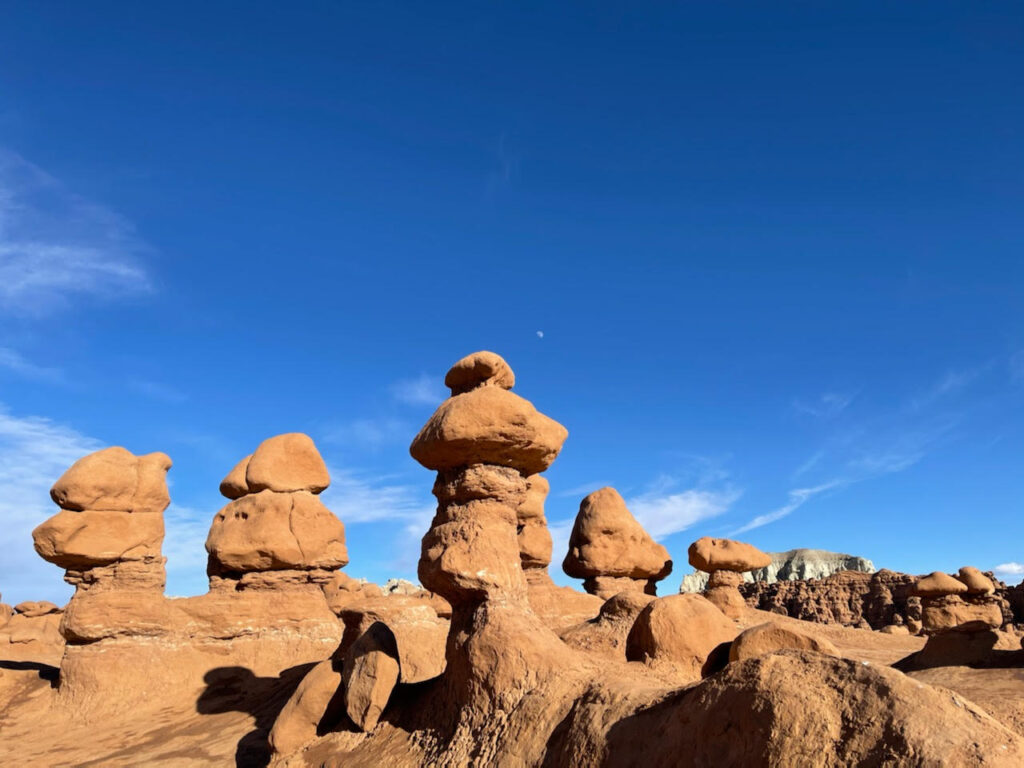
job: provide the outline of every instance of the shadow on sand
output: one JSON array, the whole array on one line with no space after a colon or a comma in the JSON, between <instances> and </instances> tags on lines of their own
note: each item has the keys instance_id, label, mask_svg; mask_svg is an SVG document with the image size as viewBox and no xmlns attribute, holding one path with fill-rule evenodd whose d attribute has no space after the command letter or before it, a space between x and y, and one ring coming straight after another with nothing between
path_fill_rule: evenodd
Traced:
<instances>
[{"instance_id":1,"label":"shadow on sand","mask_svg":"<svg viewBox=\"0 0 1024 768\"><path fill-rule=\"evenodd\" d=\"M255 718L255 727L238 742L235 758L236 768L264 768L269 762L271 755L268 739L269 733L280 711L313 664L304 664L284 670L278 677L257 677L249 668L238 666L219 667L210 670L203 676L206 687L197 700L196 709L199 714L216 714L228 712L246 712Z\"/></svg>"}]
</instances>

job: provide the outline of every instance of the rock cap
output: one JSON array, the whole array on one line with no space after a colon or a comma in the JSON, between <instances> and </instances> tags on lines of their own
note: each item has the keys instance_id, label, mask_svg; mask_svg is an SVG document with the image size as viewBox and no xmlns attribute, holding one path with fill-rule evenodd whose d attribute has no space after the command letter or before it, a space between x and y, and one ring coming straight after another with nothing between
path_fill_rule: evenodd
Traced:
<instances>
[{"instance_id":1,"label":"rock cap","mask_svg":"<svg viewBox=\"0 0 1024 768\"><path fill-rule=\"evenodd\" d=\"M927 576L918 579L913 588L913 594L922 597L938 597L966 593L969 588L965 583L943 572L933 572Z\"/></svg>"},{"instance_id":2,"label":"rock cap","mask_svg":"<svg viewBox=\"0 0 1024 768\"><path fill-rule=\"evenodd\" d=\"M286 433L269 438L263 441L249 459L245 469L245 482L248 494L266 490L278 492L308 491L317 495L329 486L330 480L327 468L312 439L304 433ZM237 466L228 476L225 482L236 477ZM234 486L229 486L228 490L234 493Z\"/></svg>"},{"instance_id":3,"label":"rock cap","mask_svg":"<svg viewBox=\"0 0 1024 768\"><path fill-rule=\"evenodd\" d=\"M605 487L588 495L582 500L569 541L569 550L563 562L563 569L567 575L576 578L611 577L624 577L634 579L662 579L671 572L672 564L668 551L651 537L629 511L622 496L612 487Z\"/></svg>"},{"instance_id":4,"label":"rock cap","mask_svg":"<svg viewBox=\"0 0 1024 768\"><path fill-rule=\"evenodd\" d=\"M995 587L991 580L986 576L977 568L970 566L965 566L959 569L957 579L962 582L967 586L967 594L972 595L992 595L995 591Z\"/></svg>"},{"instance_id":5,"label":"rock cap","mask_svg":"<svg viewBox=\"0 0 1024 768\"><path fill-rule=\"evenodd\" d=\"M721 538L704 537L692 543L688 550L689 563L699 570L710 573L719 570L742 572L763 568L770 564L771 557L752 545L742 542Z\"/></svg>"},{"instance_id":6,"label":"rock cap","mask_svg":"<svg viewBox=\"0 0 1024 768\"><path fill-rule=\"evenodd\" d=\"M504 359L495 353L487 351L480 351L471 354L457 361L446 374L444 382L451 390L452 395L462 394L481 386L494 386L507 390L515 385L515 377L513 371Z\"/></svg>"}]
</instances>

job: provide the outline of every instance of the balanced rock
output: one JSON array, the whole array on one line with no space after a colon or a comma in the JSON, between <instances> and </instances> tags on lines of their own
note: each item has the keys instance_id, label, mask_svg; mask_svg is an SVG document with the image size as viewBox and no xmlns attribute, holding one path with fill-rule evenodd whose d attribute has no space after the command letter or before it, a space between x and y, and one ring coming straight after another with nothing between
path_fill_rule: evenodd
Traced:
<instances>
[{"instance_id":1,"label":"balanced rock","mask_svg":"<svg viewBox=\"0 0 1024 768\"><path fill-rule=\"evenodd\" d=\"M467 356L456 362L446 374L444 384L450 388L452 395L462 394L481 386L494 386L506 390L511 389L515 383L514 373L503 358L496 354L488 351L480 351Z\"/></svg>"},{"instance_id":2,"label":"balanced rock","mask_svg":"<svg viewBox=\"0 0 1024 768\"><path fill-rule=\"evenodd\" d=\"M968 571L967 578L971 580L972 586L962 580L941 572L935 572L917 580L913 591L921 600L922 634L931 635L950 631L969 632L982 632L1000 627L1003 622L1003 614L999 600L991 596L984 588L988 579L982 575L980 580ZM972 588L979 590L975 595L968 595Z\"/></svg>"},{"instance_id":3,"label":"balanced rock","mask_svg":"<svg viewBox=\"0 0 1024 768\"><path fill-rule=\"evenodd\" d=\"M629 511L622 497L614 488L606 487L587 495L581 503L569 540L569 550L563 562L563 569L568 576L583 579L586 591L606 599L621 591L637 591L656 595L656 582L666 577L672 571L672 562L665 547L654 541Z\"/></svg>"},{"instance_id":4,"label":"balanced rock","mask_svg":"<svg viewBox=\"0 0 1024 768\"><path fill-rule=\"evenodd\" d=\"M211 578L258 572L299 571L323 573L322 581L329 580L330 574L348 563L344 525L316 496L330 484L327 469L312 440L304 434L290 433L266 439L251 456L236 465L221 484L221 493L233 500L215 515L206 543Z\"/></svg>"},{"instance_id":5,"label":"balanced rock","mask_svg":"<svg viewBox=\"0 0 1024 768\"><path fill-rule=\"evenodd\" d=\"M810 651L838 657L839 652L831 642L824 638L820 638L774 622L769 622L743 630L732 643L729 653L730 662L739 661L786 649Z\"/></svg>"},{"instance_id":6,"label":"balanced rock","mask_svg":"<svg viewBox=\"0 0 1024 768\"><path fill-rule=\"evenodd\" d=\"M747 543L721 538L704 537L692 543L688 550L688 558L691 565L700 570L710 573L720 570L739 572L751 571L770 565L771 559L766 553Z\"/></svg>"},{"instance_id":7,"label":"balanced rock","mask_svg":"<svg viewBox=\"0 0 1024 768\"><path fill-rule=\"evenodd\" d=\"M967 586L966 595L992 595L995 591L995 587L991 580L978 569L971 566L965 566L959 569L957 579L962 582Z\"/></svg>"},{"instance_id":8,"label":"balanced rock","mask_svg":"<svg viewBox=\"0 0 1024 768\"><path fill-rule=\"evenodd\" d=\"M15 613L31 618L59 613L63 610L54 603L47 601L25 601L14 606Z\"/></svg>"},{"instance_id":9,"label":"balanced rock","mask_svg":"<svg viewBox=\"0 0 1024 768\"><path fill-rule=\"evenodd\" d=\"M137 456L122 447L110 447L90 454L75 462L56 482L51 489L50 494L54 502L63 509L79 511L88 510L145 513L162 513L170 503L165 478L172 461L165 454L159 453Z\"/></svg>"},{"instance_id":10,"label":"balanced rock","mask_svg":"<svg viewBox=\"0 0 1024 768\"><path fill-rule=\"evenodd\" d=\"M704 596L731 618L739 618L747 604L738 588L743 581L742 572L766 567L772 560L767 554L747 543L727 539L704 537L692 543L688 550L688 558L691 565L710 574Z\"/></svg>"}]
</instances>

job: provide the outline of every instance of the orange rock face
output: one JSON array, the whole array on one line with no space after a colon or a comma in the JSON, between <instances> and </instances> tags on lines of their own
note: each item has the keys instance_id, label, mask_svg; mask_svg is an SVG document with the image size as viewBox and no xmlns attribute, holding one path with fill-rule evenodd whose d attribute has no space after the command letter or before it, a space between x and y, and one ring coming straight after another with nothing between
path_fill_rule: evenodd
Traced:
<instances>
[{"instance_id":1,"label":"orange rock face","mask_svg":"<svg viewBox=\"0 0 1024 768\"><path fill-rule=\"evenodd\" d=\"M582 500L569 541L569 550L563 562L563 569L567 575L586 580L584 585L588 592L607 598L619 591L632 590L654 594L656 582L666 577L672 571L672 562L666 549L652 539L631 514L621 496L614 488L606 487L590 494Z\"/></svg>"},{"instance_id":2,"label":"orange rock face","mask_svg":"<svg viewBox=\"0 0 1024 768\"><path fill-rule=\"evenodd\" d=\"M739 661L786 649L808 651L834 656L840 655L834 644L824 638L816 637L776 623L765 623L745 630L734 640L730 648L729 657L731 662Z\"/></svg>"},{"instance_id":3,"label":"orange rock face","mask_svg":"<svg viewBox=\"0 0 1024 768\"><path fill-rule=\"evenodd\" d=\"M122 447L110 447L85 456L70 467L53 486L50 493L55 503L63 509L80 511L85 510L116 511L142 513L162 513L170 502L165 480L166 472L171 466L171 459L161 452L137 457Z\"/></svg>"},{"instance_id":4,"label":"orange rock face","mask_svg":"<svg viewBox=\"0 0 1024 768\"><path fill-rule=\"evenodd\" d=\"M629 660L670 667L684 680L698 680L711 669L708 662L723 661L728 652L728 645L737 634L736 626L716 607L699 594L676 594L654 600L641 610L627 638L626 656Z\"/></svg>"},{"instance_id":5,"label":"orange rock face","mask_svg":"<svg viewBox=\"0 0 1024 768\"><path fill-rule=\"evenodd\" d=\"M261 443L249 459L245 469L245 482L249 494L267 490L286 493L304 491L317 494L326 489L330 483L328 471L311 437L301 433L288 433L269 438ZM224 481L232 479L231 473Z\"/></svg>"},{"instance_id":6,"label":"orange rock face","mask_svg":"<svg viewBox=\"0 0 1024 768\"><path fill-rule=\"evenodd\" d=\"M942 572L934 572L917 580L914 591L917 596L924 597L940 597L965 593L968 591L968 585Z\"/></svg>"},{"instance_id":7,"label":"orange rock face","mask_svg":"<svg viewBox=\"0 0 1024 768\"><path fill-rule=\"evenodd\" d=\"M727 539L704 537L692 543L688 551L689 564L698 569L710 573L719 570L741 572L754 570L765 567L770 564L771 558L765 553L749 544Z\"/></svg>"}]
</instances>

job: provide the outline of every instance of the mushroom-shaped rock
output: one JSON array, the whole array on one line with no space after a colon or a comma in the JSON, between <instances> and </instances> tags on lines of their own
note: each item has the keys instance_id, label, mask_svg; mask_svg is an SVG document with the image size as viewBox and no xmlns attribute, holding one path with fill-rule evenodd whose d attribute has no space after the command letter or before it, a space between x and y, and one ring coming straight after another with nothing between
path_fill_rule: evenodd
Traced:
<instances>
[{"instance_id":1,"label":"mushroom-shaped rock","mask_svg":"<svg viewBox=\"0 0 1024 768\"><path fill-rule=\"evenodd\" d=\"M927 576L918 579L913 588L912 593L923 598L931 598L962 594L967 592L969 588L965 583L943 572L933 572Z\"/></svg>"},{"instance_id":2,"label":"mushroom-shaped rock","mask_svg":"<svg viewBox=\"0 0 1024 768\"><path fill-rule=\"evenodd\" d=\"M743 576L739 572L724 570L719 570L710 574L703 596L711 602L730 618L739 619L746 607L746 602L738 588L743 581Z\"/></svg>"},{"instance_id":3,"label":"mushroom-shaped rock","mask_svg":"<svg viewBox=\"0 0 1024 768\"><path fill-rule=\"evenodd\" d=\"M729 657L730 663L786 649L812 651L833 656L840 655L835 646L825 638L819 638L774 622L769 622L746 629L737 636L730 648Z\"/></svg>"},{"instance_id":4,"label":"mushroom-shaped rock","mask_svg":"<svg viewBox=\"0 0 1024 768\"><path fill-rule=\"evenodd\" d=\"M306 491L316 494L327 488L330 482L327 468L312 439L307 435L300 433L288 433L265 439L250 458L245 470L245 482L250 493L266 490L281 492Z\"/></svg>"},{"instance_id":5,"label":"mushroom-shaped rock","mask_svg":"<svg viewBox=\"0 0 1024 768\"><path fill-rule=\"evenodd\" d=\"M218 571L241 572L293 569L335 569L343 567L348 561L343 523L310 492L277 493L267 490L244 496L230 503L214 517L205 547L211 556L211 565L219 565Z\"/></svg>"},{"instance_id":6,"label":"mushroom-shaped rock","mask_svg":"<svg viewBox=\"0 0 1024 768\"><path fill-rule=\"evenodd\" d=\"M704 537L690 544L688 555L690 564L699 570L711 573L718 570L744 572L766 567L771 563L771 557L752 545L729 539Z\"/></svg>"},{"instance_id":7,"label":"mushroom-shaped rock","mask_svg":"<svg viewBox=\"0 0 1024 768\"><path fill-rule=\"evenodd\" d=\"M168 506L169 500L165 478L167 470L171 467L171 459L165 454L159 453L137 456L122 447L111 447L87 455L74 463L54 484L50 492L52 498L62 509L79 511L86 510L115 511L141 513L160 513Z\"/></svg>"},{"instance_id":8,"label":"mushroom-shaped rock","mask_svg":"<svg viewBox=\"0 0 1024 768\"><path fill-rule=\"evenodd\" d=\"M487 351L481 351L469 355L457 361L447 373L444 382L451 390L452 395L462 394L481 386L493 386L507 390L512 388L515 383L514 373L503 358L495 353Z\"/></svg>"},{"instance_id":9,"label":"mushroom-shaped rock","mask_svg":"<svg viewBox=\"0 0 1024 768\"><path fill-rule=\"evenodd\" d=\"M427 468L440 471L480 464L497 465L516 469L526 476L546 470L557 456L569 433L563 426L537 411L530 402L507 390L494 386L481 386L463 393L455 395L443 402L416 436L410 448L411 456Z\"/></svg>"},{"instance_id":10,"label":"mushroom-shaped rock","mask_svg":"<svg viewBox=\"0 0 1024 768\"><path fill-rule=\"evenodd\" d=\"M963 582L967 587L966 595L990 595L995 592L995 588L991 580L986 576L977 568L970 566L965 566L959 569L957 580Z\"/></svg>"},{"instance_id":11,"label":"mushroom-shaped rock","mask_svg":"<svg viewBox=\"0 0 1024 768\"><path fill-rule=\"evenodd\" d=\"M655 583L671 573L672 562L665 547L654 541L629 511L622 497L614 488L606 487L592 493L583 499L570 536L568 552L563 562L563 570L571 577L584 579L587 591L607 599L618 592L632 589L654 595Z\"/></svg>"},{"instance_id":12,"label":"mushroom-shaped rock","mask_svg":"<svg viewBox=\"0 0 1024 768\"><path fill-rule=\"evenodd\" d=\"M240 498L250 492L246 479L247 467L253 455L249 455L242 459L229 473L220 484L220 493L227 498L232 500Z\"/></svg>"},{"instance_id":13,"label":"mushroom-shaped rock","mask_svg":"<svg viewBox=\"0 0 1024 768\"><path fill-rule=\"evenodd\" d=\"M700 595L688 594L675 594L651 601L639 614L627 638L626 645L627 660L671 667L683 680L693 681L712 671L725 660L727 645L736 635L735 625L721 611Z\"/></svg>"}]
</instances>

